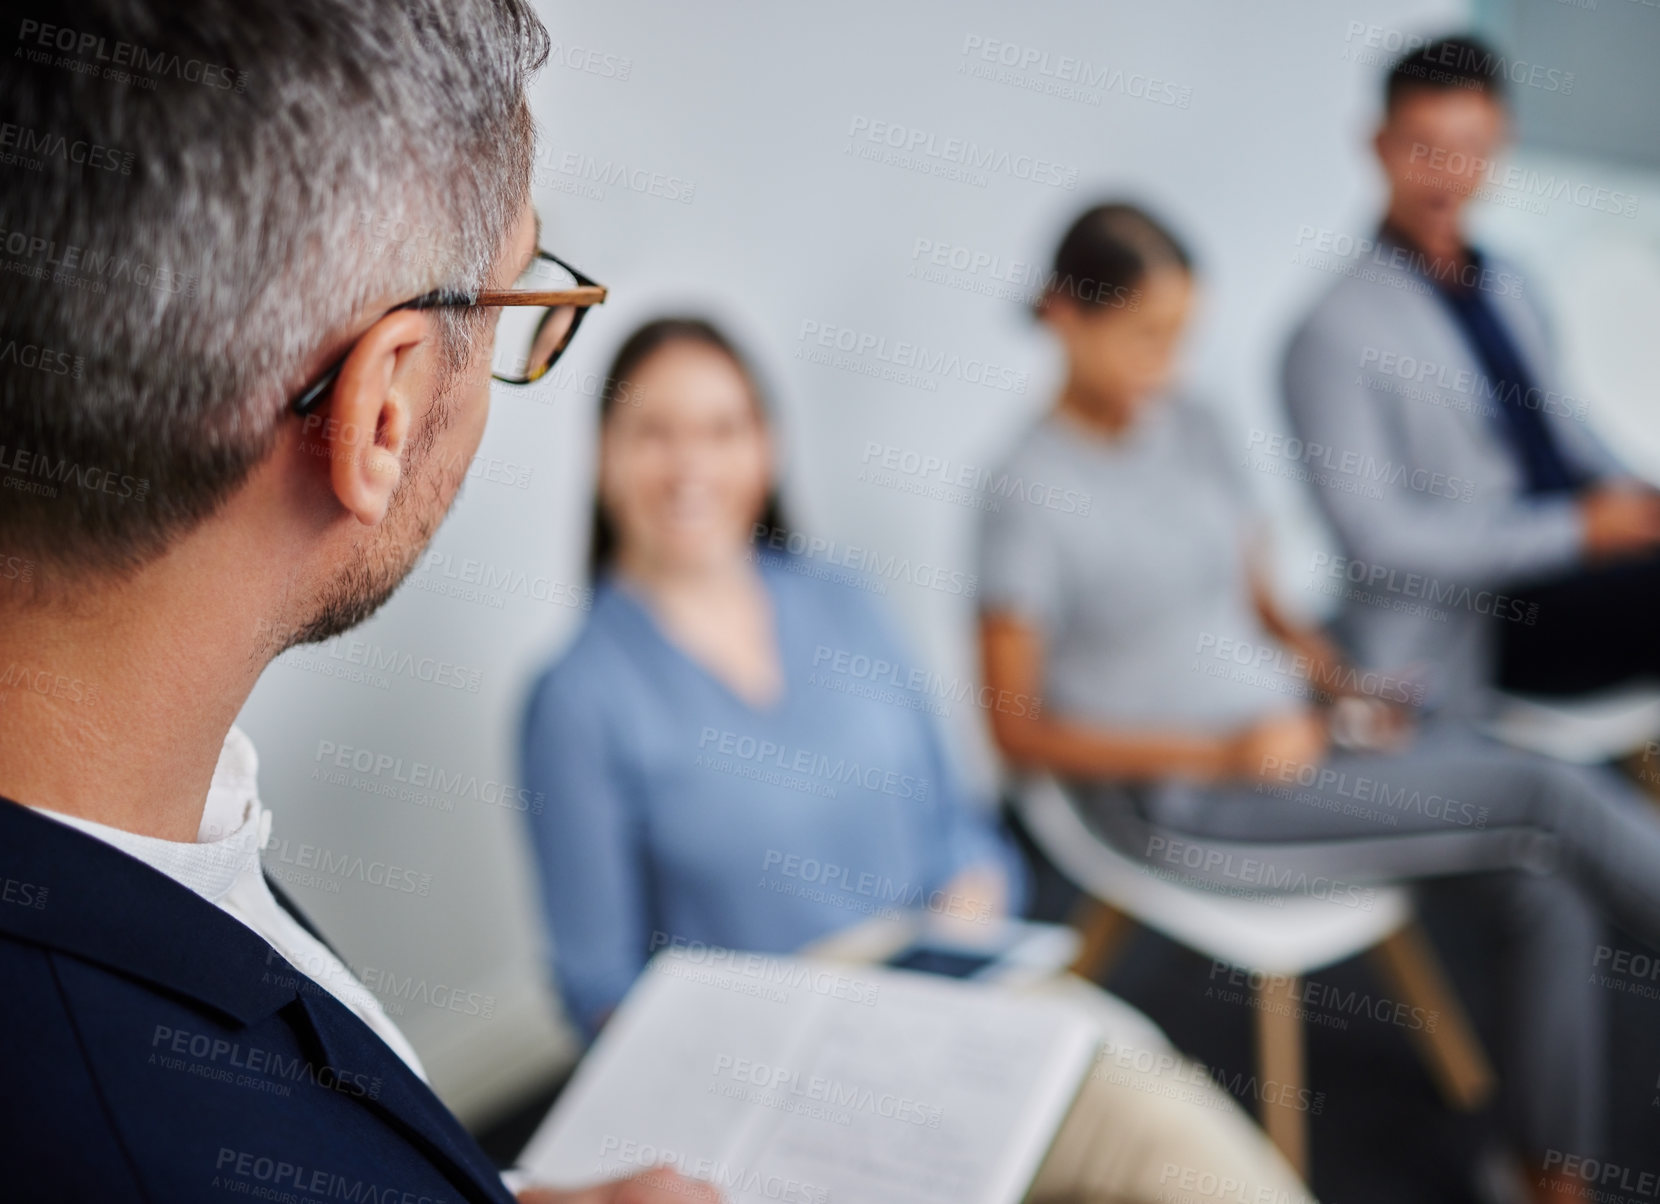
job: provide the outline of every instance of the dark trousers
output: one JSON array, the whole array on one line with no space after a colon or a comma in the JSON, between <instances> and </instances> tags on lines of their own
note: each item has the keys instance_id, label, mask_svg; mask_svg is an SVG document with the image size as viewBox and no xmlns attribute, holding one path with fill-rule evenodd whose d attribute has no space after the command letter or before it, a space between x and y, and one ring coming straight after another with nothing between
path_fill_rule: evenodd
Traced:
<instances>
[{"instance_id":1,"label":"dark trousers","mask_svg":"<svg viewBox=\"0 0 1660 1204\"><path fill-rule=\"evenodd\" d=\"M1264 786L1165 784L1147 796L1142 809L1153 826L1125 834L1121 847L1146 859L1154 869L1230 892L1260 893L1264 883L1309 882L1336 906L1367 908L1366 884L1437 878L1437 900L1474 914L1488 941L1490 971L1507 1005L1497 1054L1516 1135L1530 1156L1541 1160L1551 1151L1600 1151L1606 1138L1606 991L1594 975L1603 916L1612 919L1652 948L1660 949L1660 824L1646 798L1612 771L1551 761L1471 736L1457 726L1425 726L1410 747L1398 753L1333 752L1314 774Z\"/></svg>"},{"instance_id":2,"label":"dark trousers","mask_svg":"<svg viewBox=\"0 0 1660 1204\"><path fill-rule=\"evenodd\" d=\"M1499 684L1506 690L1525 694L1568 695L1595 691L1646 678L1660 679L1660 555L1584 570L1517 593L1519 600L1537 605L1535 624L1503 623L1499 653Z\"/></svg>"}]
</instances>

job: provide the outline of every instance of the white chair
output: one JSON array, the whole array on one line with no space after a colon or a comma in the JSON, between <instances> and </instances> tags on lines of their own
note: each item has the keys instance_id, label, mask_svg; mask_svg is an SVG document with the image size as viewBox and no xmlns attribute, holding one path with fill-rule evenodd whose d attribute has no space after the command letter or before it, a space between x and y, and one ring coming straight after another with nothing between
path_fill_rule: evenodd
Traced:
<instances>
[{"instance_id":1,"label":"white chair","mask_svg":"<svg viewBox=\"0 0 1660 1204\"><path fill-rule=\"evenodd\" d=\"M1416 925L1409 893L1398 886L1376 888L1370 909L1343 907L1304 895L1257 892L1236 896L1204 890L1117 851L1079 812L1067 790L1052 777L1038 777L1016 790L1015 809L1035 843L1062 873L1091 898L1082 921L1083 951L1073 969L1098 981L1133 923L1140 923L1208 957L1254 974L1258 1071L1263 1080L1281 1084L1277 1099L1300 1100L1305 1078L1303 1032L1296 1000L1301 976L1368 950L1403 1002L1439 1016L1436 1026L1410 1030L1434 1079L1451 1104L1471 1111L1484 1103L1494 1087L1493 1071L1426 938ZM1264 1098L1259 1109L1264 1128L1300 1176L1308 1176L1308 1143L1306 1113Z\"/></svg>"},{"instance_id":2,"label":"white chair","mask_svg":"<svg viewBox=\"0 0 1660 1204\"><path fill-rule=\"evenodd\" d=\"M1501 694L1492 718L1485 727L1489 735L1511 746L1569 762L1584 764L1605 763L1640 752L1660 734L1660 690L1652 687L1629 687L1570 699Z\"/></svg>"}]
</instances>

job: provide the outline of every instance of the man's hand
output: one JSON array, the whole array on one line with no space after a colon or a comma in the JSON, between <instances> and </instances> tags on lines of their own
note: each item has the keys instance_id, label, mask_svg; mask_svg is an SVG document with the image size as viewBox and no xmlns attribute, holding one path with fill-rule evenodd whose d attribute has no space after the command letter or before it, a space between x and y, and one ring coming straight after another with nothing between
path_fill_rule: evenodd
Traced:
<instances>
[{"instance_id":1,"label":"man's hand","mask_svg":"<svg viewBox=\"0 0 1660 1204\"><path fill-rule=\"evenodd\" d=\"M1606 560L1637 555L1660 547L1660 493L1628 483L1600 486L1586 493L1580 500L1586 555L1591 560Z\"/></svg>"},{"instance_id":2,"label":"man's hand","mask_svg":"<svg viewBox=\"0 0 1660 1204\"><path fill-rule=\"evenodd\" d=\"M641 1174L587 1188L570 1191L536 1187L527 1188L517 1194L518 1204L721 1204L721 1195L709 1184L686 1178L664 1166Z\"/></svg>"},{"instance_id":3,"label":"man's hand","mask_svg":"<svg viewBox=\"0 0 1660 1204\"><path fill-rule=\"evenodd\" d=\"M1229 777L1251 781L1265 780L1273 772L1286 766L1315 765L1322 760L1329 742L1325 718L1316 710L1302 710L1274 715L1258 721L1234 735L1228 742L1226 759Z\"/></svg>"}]
</instances>

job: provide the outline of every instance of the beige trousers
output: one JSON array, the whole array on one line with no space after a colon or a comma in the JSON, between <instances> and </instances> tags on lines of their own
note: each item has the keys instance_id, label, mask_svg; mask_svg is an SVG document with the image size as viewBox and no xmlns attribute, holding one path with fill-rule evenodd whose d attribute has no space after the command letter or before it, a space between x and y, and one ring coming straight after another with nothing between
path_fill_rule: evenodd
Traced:
<instances>
[{"instance_id":1,"label":"beige trousers","mask_svg":"<svg viewBox=\"0 0 1660 1204\"><path fill-rule=\"evenodd\" d=\"M1314 1199L1266 1135L1200 1065L1178 1055L1139 1012L1069 976L1046 985L1046 992L1068 994L1100 1015L1105 1033L1094 1065L1057 1134L1026 1198L1031 1204L1312 1204Z\"/></svg>"}]
</instances>

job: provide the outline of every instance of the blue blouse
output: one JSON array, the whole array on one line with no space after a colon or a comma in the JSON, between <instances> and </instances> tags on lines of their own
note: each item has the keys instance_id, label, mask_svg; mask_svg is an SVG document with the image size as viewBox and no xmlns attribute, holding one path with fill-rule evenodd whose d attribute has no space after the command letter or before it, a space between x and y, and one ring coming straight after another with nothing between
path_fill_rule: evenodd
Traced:
<instances>
[{"instance_id":1,"label":"blue blouse","mask_svg":"<svg viewBox=\"0 0 1660 1204\"><path fill-rule=\"evenodd\" d=\"M948 765L933 718L965 692L910 667L868 595L856 588L817 580L806 562L767 555L759 568L772 602L784 682L782 697L767 707L752 706L668 640L639 598L612 579L600 584L587 622L568 651L538 679L521 730L523 784L543 799L527 816L541 872L541 898L553 940L553 969L569 1013L591 1036L657 948L695 943L779 954L876 914L920 906L951 913L962 904L936 892L969 864L996 864L1008 874L1013 907L1022 902L1026 881L1019 858L988 815L965 799Z\"/></svg>"}]
</instances>

